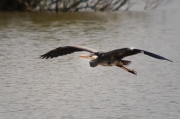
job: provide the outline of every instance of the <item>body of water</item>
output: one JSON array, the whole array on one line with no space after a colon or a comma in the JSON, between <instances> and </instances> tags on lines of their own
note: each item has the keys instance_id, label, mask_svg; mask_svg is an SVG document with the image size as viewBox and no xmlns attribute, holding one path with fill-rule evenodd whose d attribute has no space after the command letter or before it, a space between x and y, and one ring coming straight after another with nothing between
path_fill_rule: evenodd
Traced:
<instances>
[{"instance_id":1,"label":"body of water","mask_svg":"<svg viewBox=\"0 0 180 119\"><path fill-rule=\"evenodd\" d=\"M179 1L175 1L167 5L161 6L156 10L146 11L132 8L130 11L124 13L120 12L92 13L61 13L57 14L53 13L0 13L0 118L3 119L180 119L180 40L179 36L180 32L180 14ZM125 58L133 62L128 67L137 71L137 76L131 74L117 67L105 67L99 66L95 68L90 68L88 60L79 58L79 55L89 54L86 52L80 52L65 56L47 60L43 59L39 59L39 56L57 47L66 45L78 45L92 48L102 51L107 51L131 46L153 52L172 60L173 63L161 60L154 59L150 57L140 54Z\"/></svg>"}]
</instances>

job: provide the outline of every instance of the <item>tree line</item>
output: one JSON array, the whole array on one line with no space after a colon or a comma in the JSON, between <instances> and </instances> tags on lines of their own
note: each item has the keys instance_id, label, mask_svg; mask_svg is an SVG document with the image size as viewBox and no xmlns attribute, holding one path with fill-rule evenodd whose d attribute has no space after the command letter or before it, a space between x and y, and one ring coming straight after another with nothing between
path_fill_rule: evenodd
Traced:
<instances>
[{"instance_id":1,"label":"tree line","mask_svg":"<svg viewBox=\"0 0 180 119\"><path fill-rule=\"evenodd\" d=\"M141 0L0 0L0 11L47 11L66 12L71 12L90 11L94 12L99 11L117 11L124 7L123 11L126 11L130 9L134 4L139 4L137 3ZM144 1L144 9L153 9L155 8L164 2L171 1L169 0L142 0L140 1Z\"/></svg>"}]
</instances>

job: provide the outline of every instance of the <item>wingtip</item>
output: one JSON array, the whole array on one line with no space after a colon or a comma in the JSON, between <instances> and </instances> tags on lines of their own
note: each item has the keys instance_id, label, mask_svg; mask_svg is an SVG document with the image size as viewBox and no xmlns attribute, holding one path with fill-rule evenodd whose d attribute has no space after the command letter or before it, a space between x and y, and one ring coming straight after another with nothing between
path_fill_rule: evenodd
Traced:
<instances>
[{"instance_id":1,"label":"wingtip","mask_svg":"<svg viewBox=\"0 0 180 119\"><path fill-rule=\"evenodd\" d=\"M165 58L164 60L166 60L172 63L173 63L173 61Z\"/></svg>"},{"instance_id":2,"label":"wingtip","mask_svg":"<svg viewBox=\"0 0 180 119\"><path fill-rule=\"evenodd\" d=\"M46 58L42 55L38 57L41 59L43 59Z\"/></svg>"},{"instance_id":3,"label":"wingtip","mask_svg":"<svg viewBox=\"0 0 180 119\"><path fill-rule=\"evenodd\" d=\"M41 59L43 59L43 57L41 56L38 57Z\"/></svg>"},{"instance_id":4,"label":"wingtip","mask_svg":"<svg viewBox=\"0 0 180 119\"><path fill-rule=\"evenodd\" d=\"M170 60L167 61L170 61L172 63L174 62Z\"/></svg>"},{"instance_id":5,"label":"wingtip","mask_svg":"<svg viewBox=\"0 0 180 119\"><path fill-rule=\"evenodd\" d=\"M43 55L42 55L38 58L43 59L47 59L49 58Z\"/></svg>"}]
</instances>

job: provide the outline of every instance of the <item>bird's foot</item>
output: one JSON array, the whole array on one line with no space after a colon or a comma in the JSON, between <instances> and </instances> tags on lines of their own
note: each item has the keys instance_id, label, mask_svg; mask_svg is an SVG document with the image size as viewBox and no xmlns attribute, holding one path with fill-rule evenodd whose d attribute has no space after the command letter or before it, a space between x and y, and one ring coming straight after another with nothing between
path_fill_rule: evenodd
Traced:
<instances>
[{"instance_id":1,"label":"bird's foot","mask_svg":"<svg viewBox=\"0 0 180 119\"><path fill-rule=\"evenodd\" d=\"M128 73L129 72L133 74L137 75L137 72L133 70L129 69Z\"/></svg>"}]
</instances>

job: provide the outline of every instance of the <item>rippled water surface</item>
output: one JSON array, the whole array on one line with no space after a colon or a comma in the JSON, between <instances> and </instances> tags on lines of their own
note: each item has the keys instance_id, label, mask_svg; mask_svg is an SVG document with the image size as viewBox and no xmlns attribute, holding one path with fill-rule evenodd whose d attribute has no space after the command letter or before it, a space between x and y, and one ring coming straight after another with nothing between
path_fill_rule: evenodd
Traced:
<instances>
[{"instance_id":1,"label":"rippled water surface","mask_svg":"<svg viewBox=\"0 0 180 119\"><path fill-rule=\"evenodd\" d=\"M180 2L176 1L168 5L159 7L158 9L151 11L147 11L135 9L125 13L118 12L112 13L67 13L63 14L45 13L0 13L0 118L3 119L180 119L180 36L180 26L179 22L180 18ZM54 48L65 45L80 45L90 47L102 51L106 51L124 47L131 46L150 51L161 55L172 60L173 63L159 60L140 54L125 58L132 61L132 64L128 67L134 69L138 72L137 76L131 74L117 67L105 67L99 66L93 69L89 65L88 60L79 58L80 54L89 54L85 52L74 53L74 54L47 60L43 59L38 59L40 55Z\"/></svg>"}]
</instances>

